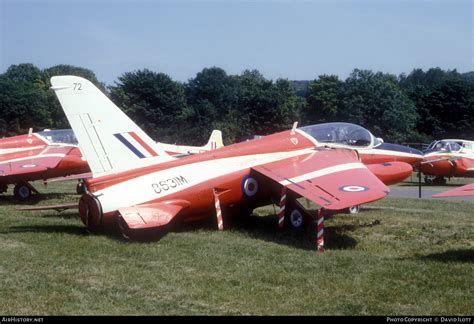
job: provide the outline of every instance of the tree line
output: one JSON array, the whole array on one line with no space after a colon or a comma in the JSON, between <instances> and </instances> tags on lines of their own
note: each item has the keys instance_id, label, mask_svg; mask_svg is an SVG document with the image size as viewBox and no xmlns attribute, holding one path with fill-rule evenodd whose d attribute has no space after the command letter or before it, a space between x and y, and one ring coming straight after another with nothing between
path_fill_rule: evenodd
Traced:
<instances>
[{"instance_id":1,"label":"tree line","mask_svg":"<svg viewBox=\"0 0 474 324\"><path fill-rule=\"evenodd\" d=\"M437 68L426 70L416 69L407 75L396 75L356 69L344 81L333 75L322 75L311 81L290 81L286 79L268 80L258 70L246 70L239 75L228 75L224 69L216 67L205 68L186 82L177 82L166 74L145 69L124 73L110 86L100 83L92 70L68 65L59 65L42 70L31 64L11 65L6 72L0 75L0 137L26 133L31 126L37 131L46 128L69 128L68 123L54 93L50 89L50 77L56 75L78 75L86 78L98 86L104 92L155 140L163 142L193 145L201 145L205 143L212 129L222 129L226 145L254 135L264 135L289 129L295 120L301 125L338 121L357 123L371 130L374 135L391 142L428 142L433 139L452 137L474 139L474 72L461 74L454 70L447 71Z\"/></svg>"}]
</instances>

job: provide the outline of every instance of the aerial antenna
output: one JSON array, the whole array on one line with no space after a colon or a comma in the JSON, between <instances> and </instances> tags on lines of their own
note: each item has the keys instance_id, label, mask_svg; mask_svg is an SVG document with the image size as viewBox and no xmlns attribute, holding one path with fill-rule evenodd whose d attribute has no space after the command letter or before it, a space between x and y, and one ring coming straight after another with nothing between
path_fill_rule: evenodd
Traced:
<instances>
[{"instance_id":1,"label":"aerial antenna","mask_svg":"<svg viewBox=\"0 0 474 324\"><path fill-rule=\"evenodd\" d=\"M31 137L33 132L33 128L29 128L28 135L28 137Z\"/></svg>"}]
</instances>

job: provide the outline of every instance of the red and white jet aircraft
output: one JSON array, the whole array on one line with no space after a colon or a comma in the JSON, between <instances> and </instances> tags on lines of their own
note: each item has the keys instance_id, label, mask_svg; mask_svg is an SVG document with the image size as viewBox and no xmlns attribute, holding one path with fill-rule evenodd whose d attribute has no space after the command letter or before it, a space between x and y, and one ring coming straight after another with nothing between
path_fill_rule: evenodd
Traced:
<instances>
[{"instance_id":1,"label":"red and white jet aircraft","mask_svg":"<svg viewBox=\"0 0 474 324\"><path fill-rule=\"evenodd\" d=\"M52 178L68 176L74 174L83 174L89 172L89 168L77 145L77 141L72 130L65 130L46 130L42 132L33 133L31 130L28 134L0 139L0 193L6 192L9 184L15 184L14 193L15 197L20 200L25 200L29 198L32 192L38 192L28 181L43 180Z\"/></svg>"},{"instance_id":2,"label":"red and white jet aircraft","mask_svg":"<svg viewBox=\"0 0 474 324\"><path fill-rule=\"evenodd\" d=\"M163 232L169 223L210 217L216 210L219 228L223 228L221 208L225 211L232 206L243 206L250 209L270 203L273 198L281 201L281 215L290 215L301 207L295 199L299 197L304 197L322 207L318 213L318 239L322 234L322 209L337 210L381 199L388 194L389 189L359 161L358 155L352 150L327 148L312 135L311 126L285 131L250 141L227 146L219 149L176 159L172 158L161 149L131 120L88 80L74 76L57 76L51 78L51 84L76 135L83 153L89 163L93 177L86 181L87 193L83 195L79 203L79 214L84 224L91 230L117 222L125 235L130 236L140 235L149 230L153 232ZM283 224L283 217L279 217L279 223ZM319 239L318 246L323 244Z\"/></svg>"},{"instance_id":3,"label":"red and white jet aircraft","mask_svg":"<svg viewBox=\"0 0 474 324\"><path fill-rule=\"evenodd\" d=\"M427 176L425 179L426 182L445 183L445 177L474 177L474 141L470 141L458 139L446 139L432 142L424 152L424 160L419 169ZM433 180L430 176L436 177Z\"/></svg>"}]
</instances>

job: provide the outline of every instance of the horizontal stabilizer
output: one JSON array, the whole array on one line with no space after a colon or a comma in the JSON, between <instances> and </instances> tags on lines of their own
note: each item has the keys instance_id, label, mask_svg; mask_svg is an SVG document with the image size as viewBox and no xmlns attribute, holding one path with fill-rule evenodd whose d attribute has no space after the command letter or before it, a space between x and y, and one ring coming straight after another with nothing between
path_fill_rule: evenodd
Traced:
<instances>
[{"instance_id":1,"label":"horizontal stabilizer","mask_svg":"<svg viewBox=\"0 0 474 324\"><path fill-rule=\"evenodd\" d=\"M132 230L139 229L155 228L166 225L172 221L174 217L176 217L181 210L189 205L189 203L179 201L181 202L164 202L141 205L119 209L119 215L126 224L128 228Z\"/></svg>"},{"instance_id":2,"label":"horizontal stabilizer","mask_svg":"<svg viewBox=\"0 0 474 324\"><path fill-rule=\"evenodd\" d=\"M432 197L437 198L451 197L462 196L473 196L474 198L474 184L469 184L464 186L460 187L441 193L433 195Z\"/></svg>"}]
</instances>

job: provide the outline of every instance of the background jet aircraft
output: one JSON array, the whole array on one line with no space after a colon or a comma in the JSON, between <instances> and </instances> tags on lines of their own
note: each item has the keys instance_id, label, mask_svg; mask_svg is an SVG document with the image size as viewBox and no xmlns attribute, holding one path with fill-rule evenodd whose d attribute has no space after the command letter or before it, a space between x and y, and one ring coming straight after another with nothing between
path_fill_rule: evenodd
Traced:
<instances>
[{"instance_id":1,"label":"background jet aircraft","mask_svg":"<svg viewBox=\"0 0 474 324\"><path fill-rule=\"evenodd\" d=\"M142 234L146 230L161 232L171 222L190 220L211 215L216 210L219 227L222 226L221 212L234 204L254 208L268 203L271 199L276 197L290 206L289 210L300 207L295 198L304 197L322 207L318 215L322 215L322 209L337 210L383 198L390 190L360 162L355 152L350 150L326 148L311 134L311 126L287 131L263 137L257 140L231 145L221 149L176 159L154 149L154 142L98 89L88 80L73 76L51 77L52 88L55 92L78 139L82 151L89 163L94 178L86 180L87 193L82 196L79 205L79 211L82 221L91 230L118 222L124 234L130 236ZM322 217L319 216L318 226L322 226Z\"/></svg>"},{"instance_id":2,"label":"background jet aircraft","mask_svg":"<svg viewBox=\"0 0 474 324\"><path fill-rule=\"evenodd\" d=\"M6 192L9 184L15 184L14 191L15 197L20 200L25 200L29 198L32 192L38 192L28 181L43 180L52 178L68 176L74 174L82 174L88 172L89 168L80 151L77 145L77 141L72 130L46 130L42 132L32 133L6 138L0 139L0 193Z\"/></svg>"},{"instance_id":3,"label":"background jet aircraft","mask_svg":"<svg viewBox=\"0 0 474 324\"><path fill-rule=\"evenodd\" d=\"M222 138L222 132L219 130L213 130L209 139L206 145L198 147L199 146L194 146L176 145L157 142L158 146L159 146L167 153L174 156L178 156L194 154L202 153L202 152L219 149L224 146Z\"/></svg>"},{"instance_id":4,"label":"background jet aircraft","mask_svg":"<svg viewBox=\"0 0 474 324\"><path fill-rule=\"evenodd\" d=\"M425 182L430 183L446 183L445 177L474 177L474 141L470 141L459 139L444 139L432 142L424 152L424 160L420 167L421 172L426 175Z\"/></svg>"},{"instance_id":5,"label":"background jet aircraft","mask_svg":"<svg viewBox=\"0 0 474 324\"><path fill-rule=\"evenodd\" d=\"M398 183L402 181L411 175L413 170L413 166L419 164L423 159L423 152L409 147L396 144L386 143L380 138L376 138L370 131L358 125L350 123L334 122L314 125L300 128L309 133L320 143L332 148L343 148L355 150L358 152L361 162L383 182L387 185ZM351 206L347 211L353 214L359 212L359 206Z\"/></svg>"},{"instance_id":6,"label":"background jet aircraft","mask_svg":"<svg viewBox=\"0 0 474 324\"><path fill-rule=\"evenodd\" d=\"M420 163L423 159L423 153L415 149L400 145L388 143L384 143L382 139L376 137L369 131L361 126L349 123L337 123L327 123L310 126L309 128L303 127L301 129L309 132L319 143L335 148L344 148L356 150L360 156L361 161L376 175L387 185L394 184L399 182L410 176L413 170L413 165Z\"/></svg>"}]
</instances>

